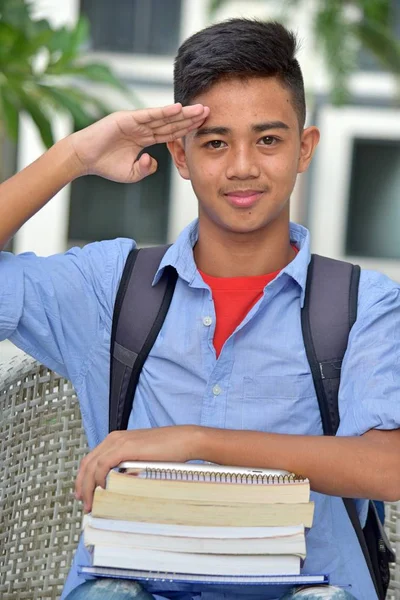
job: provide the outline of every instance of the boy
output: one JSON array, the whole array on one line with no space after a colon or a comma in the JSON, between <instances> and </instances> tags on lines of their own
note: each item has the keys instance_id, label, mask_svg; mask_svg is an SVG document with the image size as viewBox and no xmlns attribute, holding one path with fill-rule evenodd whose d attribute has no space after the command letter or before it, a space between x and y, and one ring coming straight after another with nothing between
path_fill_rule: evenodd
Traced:
<instances>
[{"instance_id":1,"label":"boy","mask_svg":"<svg viewBox=\"0 0 400 600\"><path fill-rule=\"evenodd\" d=\"M302 75L295 55L296 39L279 24L238 19L208 27L182 44L175 63L174 87L177 104L163 108L117 113L61 141L32 165L1 186L0 242L3 246L13 233L63 186L78 176L90 173L131 184L155 172L156 163L146 152L136 161L139 151L155 142L167 144L180 175L191 182L199 202L199 219L185 229L163 258L156 279L168 264L177 269L178 279L168 315L144 367L136 393L128 430L107 435L109 350L114 301L125 260L134 243L125 239L98 243L45 259L29 255L0 254L0 333L50 367L72 379L80 400L91 453L82 461L76 484L76 494L90 511L94 486L103 485L108 470L123 460L153 460L184 461L198 459L227 464L280 468L309 476L315 503L315 522L307 537L306 572L330 574L332 589L295 591L293 597L376 599L374 587L341 497L393 500L400 498L400 412L398 400L400 385L400 286L377 273L362 271L357 321L352 330L342 370L340 397L340 426L337 437L323 437L319 410L302 337L300 316L310 255L308 230L289 222L289 200L297 175L308 168L320 136L316 126L304 129L305 107ZM80 545L62 598L149 598L136 584L108 582L82 584L75 567L89 559ZM365 519L365 501L359 501L360 519Z\"/></svg>"}]
</instances>

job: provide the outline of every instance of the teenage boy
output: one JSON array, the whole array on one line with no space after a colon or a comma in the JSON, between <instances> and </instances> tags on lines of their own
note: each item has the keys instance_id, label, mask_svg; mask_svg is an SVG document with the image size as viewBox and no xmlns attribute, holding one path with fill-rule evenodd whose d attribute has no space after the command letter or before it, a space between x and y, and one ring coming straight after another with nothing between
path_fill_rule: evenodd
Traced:
<instances>
[{"instance_id":1,"label":"teenage boy","mask_svg":"<svg viewBox=\"0 0 400 600\"><path fill-rule=\"evenodd\" d=\"M164 108L117 113L61 141L30 166L1 186L0 219L1 246L63 186L78 177L89 173L132 184L156 171L157 164L146 152L136 159L143 148L155 143L166 143L181 177L190 180L199 202L199 219L186 228L162 260L155 280L168 264L177 269L178 281L166 320L142 371L127 431L107 434L110 335L114 302L125 261L135 242L125 239L97 243L48 258L0 253L0 338L6 338L73 382L81 402L83 420L92 452L82 461L75 492L89 511L95 486L104 484L106 473L122 460L212 461L217 463L287 469L309 477L315 503L315 522L307 537L306 572L330 574L332 589L295 591L293 597L376 599L376 594L358 542L340 497L371 498L394 501L400 498L400 301L400 286L379 273L361 272L357 323L353 327L343 365L340 395L340 427L336 437L323 437L320 415L303 341L300 319L310 254L308 230L289 222L289 200L298 174L307 170L319 139L317 127L305 127L305 107L302 75L295 56L296 40L282 25L240 19L214 25L192 36L178 49L174 80L176 104ZM149 598L137 585L111 581L83 584L76 571L77 565L87 563L88 557L81 543L66 585L63 598ZM365 518L365 500L358 505L361 520ZM221 598L218 594L203 594L202 598Z\"/></svg>"}]
</instances>

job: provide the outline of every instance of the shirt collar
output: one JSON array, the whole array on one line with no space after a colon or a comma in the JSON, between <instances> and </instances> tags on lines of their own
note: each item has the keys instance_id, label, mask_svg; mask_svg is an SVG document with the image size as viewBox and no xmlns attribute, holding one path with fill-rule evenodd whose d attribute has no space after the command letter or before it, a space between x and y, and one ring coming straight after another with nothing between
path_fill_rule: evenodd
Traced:
<instances>
[{"instance_id":1,"label":"shirt collar","mask_svg":"<svg viewBox=\"0 0 400 600\"><path fill-rule=\"evenodd\" d=\"M283 269L282 273L284 273L291 277L299 286L301 290L300 303L302 309L304 305L308 267L311 259L310 246L310 235L308 230L304 227L298 224L290 223L290 241L295 244L299 250L295 258Z\"/></svg>"},{"instance_id":2,"label":"shirt collar","mask_svg":"<svg viewBox=\"0 0 400 600\"><path fill-rule=\"evenodd\" d=\"M196 219L185 228L180 234L174 244L169 247L161 261L153 281L153 286L158 282L165 268L170 266L175 268L180 278L184 279L190 286L195 280L198 275L198 273L193 254L193 248L198 238L198 220ZM290 241L295 244L299 250L295 258L281 271L280 276L285 274L297 282L301 289L301 298L300 296L301 307L303 307L304 303L308 266L311 258L309 232L305 227L294 223L290 223Z\"/></svg>"}]
</instances>

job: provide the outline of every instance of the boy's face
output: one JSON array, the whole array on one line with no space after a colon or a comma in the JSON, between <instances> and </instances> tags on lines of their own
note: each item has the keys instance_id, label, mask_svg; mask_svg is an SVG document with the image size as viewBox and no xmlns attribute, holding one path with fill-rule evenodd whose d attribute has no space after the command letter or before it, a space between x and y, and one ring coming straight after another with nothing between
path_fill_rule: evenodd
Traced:
<instances>
[{"instance_id":1,"label":"boy's face","mask_svg":"<svg viewBox=\"0 0 400 600\"><path fill-rule=\"evenodd\" d=\"M199 129L187 135L185 141L179 140L168 144L175 163L182 177L190 180L199 202L199 218L202 231L223 233L252 234L287 221L289 216L288 202L298 173L307 169L320 136L318 130L313 126L300 133L297 115L293 106L290 91L283 87L276 78L252 78L247 80L234 79L222 80L216 83L207 91L193 99L192 103L201 103L211 108L209 116Z\"/></svg>"}]
</instances>

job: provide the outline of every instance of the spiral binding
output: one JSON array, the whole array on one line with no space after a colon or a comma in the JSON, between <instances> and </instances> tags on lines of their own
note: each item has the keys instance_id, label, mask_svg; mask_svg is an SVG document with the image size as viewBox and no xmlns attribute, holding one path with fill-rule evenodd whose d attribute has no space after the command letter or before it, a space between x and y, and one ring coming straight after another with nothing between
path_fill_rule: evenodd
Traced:
<instances>
[{"instance_id":1,"label":"spiral binding","mask_svg":"<svg viewBox=\"0 0 400 600\"><path fill-rule=\"evenodd\" d=\"M288 484L306 481L303 477L294 474L284 475L268 475L244 474L224 472L190 471L175 469L146 468L142 476L151 479L163 480L192 481L218 483L251 484L263 485L280 484Z\"/></svg>"}]
</instances>

